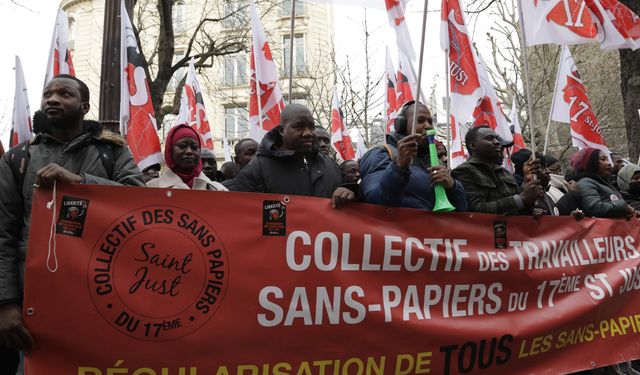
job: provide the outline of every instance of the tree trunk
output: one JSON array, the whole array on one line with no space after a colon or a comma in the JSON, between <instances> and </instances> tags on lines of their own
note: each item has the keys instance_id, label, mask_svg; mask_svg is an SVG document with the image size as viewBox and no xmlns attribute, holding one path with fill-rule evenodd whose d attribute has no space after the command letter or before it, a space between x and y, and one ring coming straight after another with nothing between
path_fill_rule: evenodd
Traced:
<instances>
[{"instance_id":1,"label":"tree trunk","mask_svg":"<svg viewBox=\"0 0 640 375\"><path fill-rule=\"evenodd\" d=\"M640 50L633 51L629 49L620 50L620 68L621 88L624 106L625 118L625 123L627 132L630 162L637 163L640 152ZM624 4L637 14L640 15L640 1L636 0L620 0Z\"/></svg>"}]
</instances>

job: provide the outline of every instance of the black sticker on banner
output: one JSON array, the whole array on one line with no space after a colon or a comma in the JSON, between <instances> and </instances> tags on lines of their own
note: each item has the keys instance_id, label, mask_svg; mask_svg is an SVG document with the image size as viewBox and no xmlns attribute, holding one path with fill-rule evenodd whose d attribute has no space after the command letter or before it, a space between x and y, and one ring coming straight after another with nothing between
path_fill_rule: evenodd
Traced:
<instances>
[{"instance_id":1,"label":"black sticker on banner","mask_svg":"<svg viewBox=\"0 0 640 375\"><path fill-rule=\"evenodd\" d=\"M286 207L281 201L272 201L268 200L263 202L263 236L286 236Z\"/></svg>"},{"instance_id":2,"label":"black sticker on banner","mask_svg":"<svg viewBox=\"0 0 640 375\"><path fill-rule=\"evenodd\" d=\"M494 222L494 238L495 248L500 249L507 249L507 226L506 222Z\"/></svg>"},{"instance_id":3,"label":"black sticker on banner","mask_svg":"<svg viewBox=\"0 0 640 375\"><path fill-rule=\"evenodd\" d=\"M60 208L59 215L56 227L56 233L63 234L71 236L82 237L86 217L89 203L89 200L70 196L63 196Z\"/></svg>"}]
</instances>

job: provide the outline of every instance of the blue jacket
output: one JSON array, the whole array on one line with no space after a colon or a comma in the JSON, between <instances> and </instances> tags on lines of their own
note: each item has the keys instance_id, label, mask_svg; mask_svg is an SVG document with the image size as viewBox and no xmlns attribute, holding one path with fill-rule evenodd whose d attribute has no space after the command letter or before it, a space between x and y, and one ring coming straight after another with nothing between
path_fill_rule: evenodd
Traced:
<instances>
[{"instance_id":1,"label":"blue jacket","mask_svg":"<svg viewBox=\"0 0 640 375\"><path fill-rule=\"evenodd\" d=\"M364 202L397 207L417 208L432 211L435 203L435 194L431 182L429 174L426 169L430 165L425 153L419 151L418 157L419 161L415 161L407 171L398 167L385 147L377 147L366 153L360 161L361 186ZM452 205L456 207L456 211L467 211L468 205L463 187L458 181L454 181L455 185L453 191L447 191L447 195ZM398 139L395 134L389 134L386 144L392 148L394 156L397 154L396 147Z\"/></svg>"}]
</instances>

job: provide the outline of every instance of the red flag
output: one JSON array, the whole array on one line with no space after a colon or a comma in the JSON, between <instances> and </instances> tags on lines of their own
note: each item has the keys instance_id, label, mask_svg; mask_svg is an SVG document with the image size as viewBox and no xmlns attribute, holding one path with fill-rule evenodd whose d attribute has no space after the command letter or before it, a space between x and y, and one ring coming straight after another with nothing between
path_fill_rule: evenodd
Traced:
<instances>
[{"instance_id":1,"label":"red flag","mask_svg":"<svg viewBox=\"0 0 640 375\"><path fill-rule=\"evenodd\" d=\"M558 73L557 85L554 95L554 105L551 112L552 120L570 124L573 145L581 149L589 147L600 149L608 154L610 153L606 145L590 102L587 96L587 92L573 59L567 46L563 46Z\"/></svg>"},{"instance_id":2,"label":"red flag","mask_svg":"<svg viewBox=\"0 0 640 375\"><path fill-rule=\"evenodd\" d=\"M387 46L386 55L386 66L385 75L386 87L385 116L386 132L388 133L393 130L395 118L397 117L397 112L399 108L397 104L397 98L395 70L390 55L388 47Z\"/></svg>"},{"instance_id":3,"label":"red flag","mask_svg":"<svg viewBox=\"0 0 640 375\"><path fill-rule=\"evenodd\" d=\"M526 147L523 137L521 128L519 120L517 105L516 99L514 96L513 100L510 115L511 126L513 127L513 139L514 143L512 152L515 153L522 149Z\"/></svg>"},{"instance_id":4,"label":"red flag","mask_svg":"<svg viewBox=\"0 0 640 375\"><path fill-rule=\"evenodd\" d=\"M146 75L143 66L143 58L140 53L130 20L124 4L124 0L121 0L121 87L120 110L120 126L121 134L126 137L130 149L133 157L141 170L154 164L161 163L163 159L160 144L157 133L156 121Z\"/></svg>"},{"instance_id":5,"label":"red flag","mask_svg":"<svg viewBox=\"0 0 640 375\"><path fill-rule=\"evenodd\" d=\"M58 12L54 29L45 78L45 85L54 77L60 74L69 74L75 77L75 73L70 51L68 47L68 22L67 15L61 8Z\"/></svg>"},{"instance_id":6,"label":"red flag","mask_svg":"<svg viewBox=\"0 0 640 375\"><path fill-rule=\"evenodd\" d=\"M416 95L413 87L416 87L417 80L413 74L413 73L409 59L400 51L399 52L398 66L396 82L397 99L396 99L398 110L407 102L415 100Z\"/></svg>"},{"instance_id":7,"label":"red flag","mask_svg":"<svg viewBox=\"0 0 640 375\"><path fill-rule=\"evenodd\" d=\"M640 48L640 17L623 4L616 0L587 0L587 4L601 25L602 29L602 34L601 47L604 49L616 49L629 48L635 50Z\"/></svg>"},{"instance_id":8,"label":"red flag","mask_svg":"<svg viewBox=\"0 0 640 375\"><path fill-rule=\"evenodd\" d=\"M332 134L331 139L332 146L336 151L342 160L350 160L355 159L355 154L349 133L346 126L344 116L340 106L336 88L334 86L333 94L331 124L331 130Z\"/></svg>"},{"instance_id":9,"label":"red flag","mask_svg":"<svg viewBox=\"0 0 640 375\"><path fill-rule=\"evenodd\" d=\"M411 59L415 59L416 55L412 45L410 34L406 23L405 14L405 9L407 0L384 0L388 16L389 24L395 31L398 48L407 56Z\"/></svg>"},{"instance_id":10,"label":"red flag","mask_svg":"<svg viewBox=\"0 0 640 375\"><path fill-rule=\"evenodd\" d=\"M15 89L14 104L12 116L12 122L9 143L9 148L13 147L30 139L32 135L32 126L30 106L29 106L27 90L20 58L16 55L15 60Z\"/></svg>"},{"instance_id":11,"label":"red flag","mask_svg":"<svg viewBox=\"0 0 640 375\"><path fill-rule=\"evenodd\" d=\"M270 50L264 30L258 16L255 4L252 0L250 6L252 25L252 43L250 57L250 68L251 72L249 110L249 136L259 142L268 131L279 125L281 111L284 107L284 103L278 77L277 69Z\"/></svg>"},{"instance_id":12,"label":"red flag","mask_svg":"<svg viewBox=\"0 0 640 375\"><path fill-rule=\"evenodd\" d=\"M465 161L466 152L463 146L460 123L467 123L479 102L481 105L486 93L481 84L477 66L475 53L471 45L465 22L465 16L458 0L443 0L441 7L441 48L448 54L449 63L450 98L452 145L450 163L451 169Z\"/></svg>"},{"instance_id":13,"label":"red flag","mask_svg":"<svg viewBox=\"0 0 640 375\"><path fill-rule=\"evenodd\" d=\"M175 123L182 123L187 124L196 130L201 137L203 146L211 150L214 148L212 138L212 136L201 89L196 76L195 68L193 58L189 63L188 72L182 92L180 110Z\"/></svg>"},{"instance_id":14,"label":"red flag","mask_svg":"<svg viewBox=\"0 0 640 375\"><path fill-rule=\"evenodd\" d=\"M473 114L474 119L473 126L487 125L493 129L504 141L512 141L513 138L508 121L502 110L499 100L496 94L492 83L488 74L483 59L477 54L477 73L479 78L483 96L476 105Z\"/></svg>"}]
</instances>

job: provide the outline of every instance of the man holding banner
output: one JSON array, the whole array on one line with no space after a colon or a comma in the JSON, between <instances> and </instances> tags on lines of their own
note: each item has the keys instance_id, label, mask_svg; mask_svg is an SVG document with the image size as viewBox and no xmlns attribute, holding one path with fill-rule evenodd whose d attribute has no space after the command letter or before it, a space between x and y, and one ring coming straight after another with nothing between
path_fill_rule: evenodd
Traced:
<instances>
[{"instance_id":1,"label":"man holding banner","mask_svg":"<svg viewBox=\"0 0 640 375\"><path fill-rule=\"evenodd\" d=\"M342 186L343 182L341 170L334 160L319 152L314 133L315 125L312 114L305 106L293 103L285 107L281 114L281 124L267 133L262 141L256 157L246 168L242 169L236 178L234 184L234 191L300 195L331 198L333 208L340 208L356 198L355 186L348 185Z\"/></svg>"},{"instance_id":2,"label":"man holding banner","mask_svg":"<svg viewBox=\"0 0 640 375\"><path fill-rule=\"evenodd\" d=\"M11 350L4 359L0 356L1 370L15 373L19 360L16 350L30 350L34 344L33 339L22 323L23 280L31 212L31 201L34 187L56 189L56 184L78 183L143 186L142 177L123 139L108 131L103 131L97 122L84 121L84 117L89 110L89 90L85 83L70 75L59 75L51 80L44 88L41 105L41 109L46 115L48 126L31 141L23 143L11 149L0 161L0 347ZM57 269L57 260L54 255L54 265L46 264L52 273Z\"/></svg>"}]
</instances>

